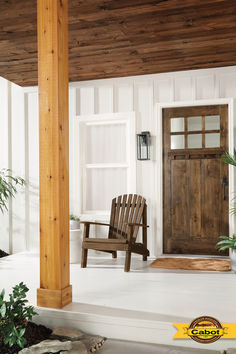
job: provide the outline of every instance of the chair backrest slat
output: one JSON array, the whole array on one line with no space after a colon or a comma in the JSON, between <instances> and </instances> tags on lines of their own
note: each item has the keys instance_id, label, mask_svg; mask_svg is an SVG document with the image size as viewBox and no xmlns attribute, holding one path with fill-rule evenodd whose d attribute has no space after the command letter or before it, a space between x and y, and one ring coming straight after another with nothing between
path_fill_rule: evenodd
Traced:
<instances>
[{"instance_id":1,"label":"chair backrest slat","mask_svg":"<svg viewBox=\"0 0 236 354\"><path fill-rule=\"evenodd\" d=\"M121 197L120 195L117 199L117 201L115 207L116 210L115 211L114 229L114 231L116 234L118 230L119 218L120 208L122 195Z\"/></svg>"},{"instance_id":2,"label":"chair backrest slat","mask_svg":"<svg viewBox=\"0 0 236 354\"><path fill-rule=\"evenodd\" d=\"M114 226L115 213L116 209L115 207L116 201L115 197L112 201L111 211L110 218L110 225ZM109 229L109 233L108 238L114 238L113 229L113 227L110 227Z\"/></svg>"},{"instance_id":3,"label":"chair backrest slat","mask_svg":"<svg viewBox=\"0 0 236 354\"><path fill-rule=\"evenodd\" d=\"M129 194L127 203L126 208L124 220L123 231L124 234L127 235L127 225L130 211L132 200L133 195L131 194Z\"/></svg>"},{"instance_id":4,"label":"chair backrest slat","mask_svg":"<svg viewBox=\"0 0 236 354\"><path fill-rule=\"evenodd\" d=\"M133 222L133 217L135 210L136 202L138 197L135 193L133 196L131 207L129 216L128 220L129 224L131 222Z\"/></svg>"},{"instance_id":5,"label":"chair backrest slat","mask_svg":"<svg viewBox=\"0 0 236 354\"><path fill-rule=\"evenodd\" d=\"M127 238L127 234L128 228L127 223L141 223L143 215L144 209L145 204L146 206L146 200L142 197L135 194L134 195L130 194L127 197L126 193L125 195L114 198L112 201L110 221L109 238ZM134 228L133 237L135 240L137 236L139 228L136 226Z\"/></svg>"},{"instance_id":6,"label":"chair backrest slat","mask_svg":"<svg viewBox=\"0 0 236 354\"><path fill-rule=\"evenodd\" d=\"M123 195L121 207L121 211L119 221L118 229L120 232L121 236L123 236L124 220L124 216L126 208L126 205L127 195Z\"/></svg>"},{"instance_id":7,"label":"chair backrest slat","mask_svg":"<svg viewBox=\"0 0 236 354\"><path fill-rule=\"evenodd\" d=\"M139 224L142 223L142 218L144 210L145 203L145 199L142 199L141 204L140 202L139 208L136 208L137 214L136 213L136 218L134 222ZM133 237L135 240L138 234L139 228L137 227L135 227L133 235Z\"/></svg>"},{"instance_id":8,"label":"chair backrest slat","mask_svg":"<svg viewBox=\"0 0 236 354\"><path fill-rule=\"evenodd\" d=\"M133 222L136 223L137 216L139 211L140 206L143 198L140 196L138 196L136 204L134 208L133 217L133 218L129 220L129 222Z\"/></svg>"}]
</instances>

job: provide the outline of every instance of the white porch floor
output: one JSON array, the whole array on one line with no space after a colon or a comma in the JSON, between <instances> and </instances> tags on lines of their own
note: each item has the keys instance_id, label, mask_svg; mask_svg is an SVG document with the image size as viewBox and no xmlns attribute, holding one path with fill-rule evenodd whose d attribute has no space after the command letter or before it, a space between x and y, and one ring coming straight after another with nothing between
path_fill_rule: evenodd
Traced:
<instances>
[{"instance_id":1,"label":"white porch floor","mask_svg":"<svg viewBox=\"0 0 236 354\"><path fill-rule=\"evenodd\" d=\"M220 322L236 322L236 274L230 273L191 271L178 271L155 269L148 267L149 262L145 263L139 258L132 258L131 271L127 273L123 272L124 258L118 256L118 259L104 258L88 258L88 268L82 270L78 264L71 264L71 283L73 287L73 303L67 306L62 310L40 309L40 322L49 326L60 325L70 325L92 333L100 334L108 337L146 342L203 348L203 344L198 344L191 340L172 340L173 335L176 331L172 324L174 322L190 322L196 317L203 315L208 315L218 318ZM0 259L0 289L5 288L7 292L15 285L21 281L25 282L30 289L28 298L32 304L36 305L36 289L39 284L39 255L28 253L22 253ZM207 346L207 349L223 349L236 346L236 340L220 340Z\"/></svg>"}]
</instances>

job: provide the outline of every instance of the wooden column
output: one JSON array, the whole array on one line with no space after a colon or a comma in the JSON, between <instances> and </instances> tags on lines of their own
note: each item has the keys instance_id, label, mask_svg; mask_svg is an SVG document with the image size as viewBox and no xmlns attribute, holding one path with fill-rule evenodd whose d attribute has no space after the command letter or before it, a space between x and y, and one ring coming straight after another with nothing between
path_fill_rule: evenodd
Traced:
<instances>
[{"instance_id":1,"label":"wooden column","mask_svg":"<svg viewBox=\"0 0 236 354\"><path fill-rule=\"evenodd\" d=\"M68 110L68 0L38 0L37 5L38 15L38 74L39 96L39 135L40 157L40 287L37 291L37 306L61 308L72 301L72 289L70 285L69 262L69 133Z\"/></svg>"}]
</instances>

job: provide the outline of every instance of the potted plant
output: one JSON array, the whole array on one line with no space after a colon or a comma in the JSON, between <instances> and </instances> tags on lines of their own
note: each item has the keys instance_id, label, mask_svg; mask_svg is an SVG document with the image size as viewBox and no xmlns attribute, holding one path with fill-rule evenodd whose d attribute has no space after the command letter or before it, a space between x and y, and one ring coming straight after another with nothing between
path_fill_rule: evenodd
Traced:
<instances>
[{"instance_id":1,"label":"potted plant","mask_svg":"<svg viewBox=\"0 0 236 354\"><path fill-rule=\"evenodd\" d=\"M74 215L75 214L70 214L70 263L80 263L81 259L82 236L82 233L80 229L80 218Z\"/></svg>"},{"instance_id":2,"label":"potted plant","mask_svg":"<svg viewBox=\"0 0 236 354\"><path fill-rule=\"evenodd\" d=\"M70 230L75 230L80 228L80 218L74 215L75 214L70 214Z\"/></svg>"},{"instance_id":3,"label":"potted plant","mask_svg":"<svg viewBox=\"0 0 236 354\"><path fill-rule=\"evenodd\" d=\"M230 250L231 269L236 272L236 234L232 234L234 235L232 237L228 236L220 236L221 241L219 241L216 245L219 250L220 251L224 251L228 249Z\"/></svg>"}]
</instances>

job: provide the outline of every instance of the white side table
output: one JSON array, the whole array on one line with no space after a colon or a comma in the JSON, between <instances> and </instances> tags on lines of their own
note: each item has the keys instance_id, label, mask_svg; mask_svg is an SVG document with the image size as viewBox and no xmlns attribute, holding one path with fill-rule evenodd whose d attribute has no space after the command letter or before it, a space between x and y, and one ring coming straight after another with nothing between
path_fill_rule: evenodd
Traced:
<instances>
[{"instance_id":1,"label":"white side table","mask_svg":"<svg viewBox=\"0 0 236 354\"><path fill-rule=\"evenodd\" d=\"M80 229L76 229L74 230L70 230L70 263L80 263L81 261L81 257L82 239L82 230Z\"/></svg>"}]
</instances>

